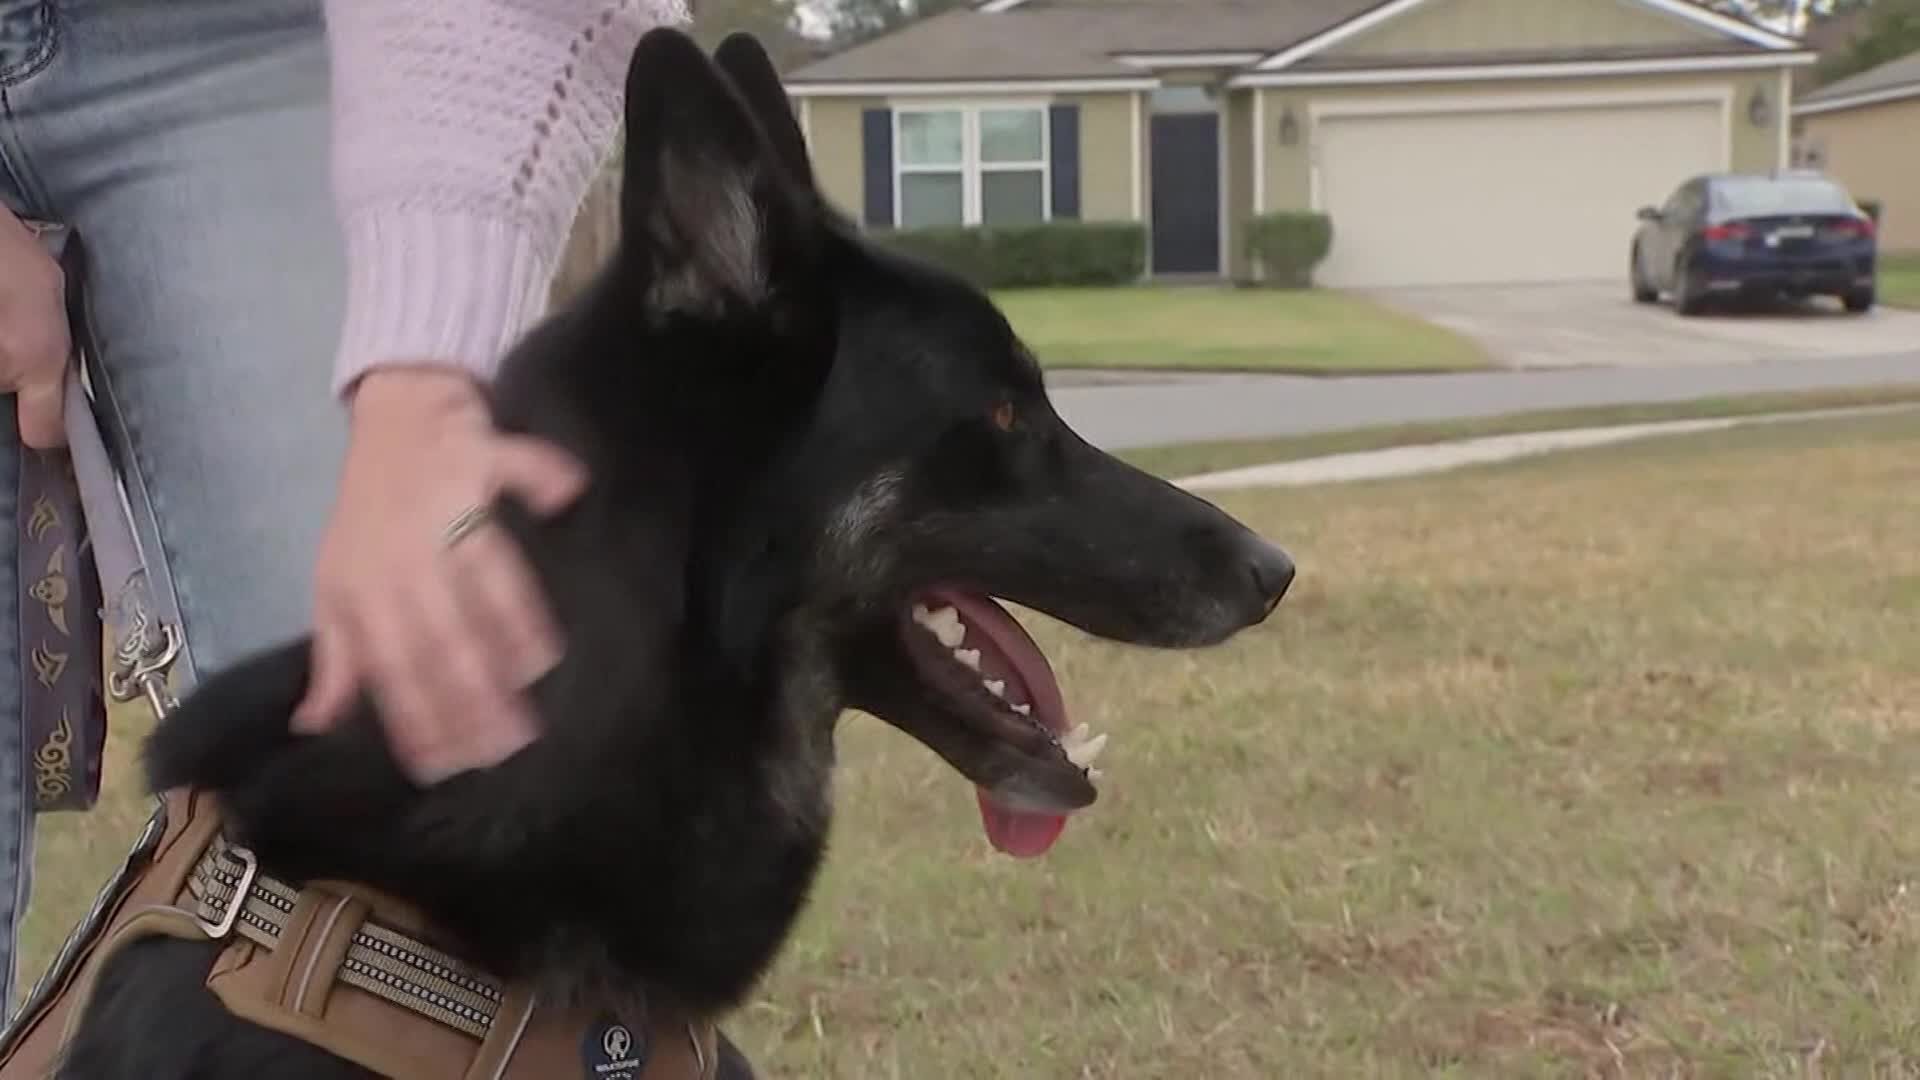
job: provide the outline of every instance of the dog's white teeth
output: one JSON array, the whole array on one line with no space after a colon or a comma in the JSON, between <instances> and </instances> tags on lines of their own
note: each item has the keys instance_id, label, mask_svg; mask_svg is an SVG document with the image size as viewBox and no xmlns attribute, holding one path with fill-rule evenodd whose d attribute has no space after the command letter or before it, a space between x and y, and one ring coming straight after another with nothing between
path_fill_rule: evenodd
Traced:
<instances>
[{"instance_id":1,"label":"dog's white teeth","mask_svg":"<svg viewBox=\"0 0 1920 1080\"><path fill-rule=\"evenodd\" d=\"M953 655L962 664L976 671L980 670L981 658L981 651L976 649L953 649Z\"/></svg>"},{"instance_id":2,"label":"dog's white teeth","mask_svg":"<svg viewBox=\"0 0 1920 1080\"><path fill-rule=\"evenodd\" d=\"M983 680L983 684L987 690L995 696L1005 698L1006 683L1002 680Z\"/></svg>"},{"instance_id":3,"label":"dog's white teeth","mask_svg":"<svg viewBox=\"0 0 1920 1080\"><path fill-rule=\"evenodd\" d=\"M1102 771L1095 768L1087 768L1086 771L1089 780L1097 782L1103 778L1104 774Z\"/></svg>"},{"instance_id":4,"label":"dog's white teeth","mask_svg":"<svg viewBox=\"0 0 1920 1080\"><path fill-rule=\"evenodd\" d=\"M1088 768L1103 750L1108 741L1108 735L1103 733L1085 741L1065 745L1065 752L1070 761L1083 768Z\"/></svg>"},{"instance_id":5,"label":"dog's white teeth","mask_svg":"<svg viewBox=\"0 0 1920 1080\"><path fill-rule=\"evenodd\" d=\"M1010 705L1012 711L1024 717L1031 715L1031 705L1026 703L1020 703Z\"/></svg>"},{"instance_id":6,"label":"dog's white teeth","mask_svg":"<svg viewBox=\"0 0 1920 1080\"><path fill-rule=\"evenodd\" d=\"M922 605L916 605L913 610L913 619L930 632L948 649L955 649L965 640L966 629L956 609L950 605L931 610Z\"/></svg>"},{"instance_id":7,"label":"dog's white teeth","mask_svg":"<svg viewBox=\"0 0 1920 1080\"><path fill-rule=\"evenodd\" d=\"M1086 742L1092 734L1087 723L1081 722L1060 739L1064 745L1075 745Z\"/></svg>"}]
</instances>

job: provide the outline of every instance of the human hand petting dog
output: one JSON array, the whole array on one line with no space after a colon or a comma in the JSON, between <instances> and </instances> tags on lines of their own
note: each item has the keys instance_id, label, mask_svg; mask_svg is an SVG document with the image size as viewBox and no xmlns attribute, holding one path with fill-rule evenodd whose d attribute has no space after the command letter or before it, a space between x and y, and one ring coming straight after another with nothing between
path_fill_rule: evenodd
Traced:
<instances>
[{"instance_id":1,"label":"human hand petting dog","mask_svg":"<svg viewBox=\"0 0 1920 1080\"><path fill-rule=\"evenodd\" d=\"M501 491L516 494L534 513L556 513L584 490L585 472L571 457L543 442L496 432L478 388L463 371L424 366L376 369L361 380L351 402L352 432L336 505L317 564L314 649L309 688L292 721L296 731L318 734L338 723L364 687L377 703L397 760L416 781L427 783L503 760L535 738L538 729L521 691L557 663L562 644L526 561L506 535L486 522L485 509ZM63 397L71 347L62 270L23 221L0 207L0 393L15 393L20 439L32 448L64 445Z\"/></svg>"},{"instance_id":2,"label":"human hand petting dog","mask_svg":"<svg viewBox=\"0 0 1920 1080\"><path fill-rule=\"evenodd\" d=\"M486 518L486 509L502 491L516 495L536 514L553 514L572 502L585 488L585 470L575 459L545 442L496 431L477 385L464 372L422 366L377 369L362 378L351 399L351 435L336 504L316 567L315 629L309 690L293 717L295 731L318 734L340 722L364 687L374 697L397 761L417 782L431 783L506 759L537 737L537 724L521 691L557 664L563 644L530 568L509 536Z\"/></svg>"},{"instance_id":3,"label":"human hand petting dog","mask_svg":"<svg viewBox=\"0 0 1920 1080\"><path fill-rule=\"evenodd\" d=\"M31 448L59 447L65 443L63 404L66 371L71 349L65 299L65 276L60 266L21 220L5 208L0 208L0 393L15 393L19 436Z\"/></svg>"}]
</instances>

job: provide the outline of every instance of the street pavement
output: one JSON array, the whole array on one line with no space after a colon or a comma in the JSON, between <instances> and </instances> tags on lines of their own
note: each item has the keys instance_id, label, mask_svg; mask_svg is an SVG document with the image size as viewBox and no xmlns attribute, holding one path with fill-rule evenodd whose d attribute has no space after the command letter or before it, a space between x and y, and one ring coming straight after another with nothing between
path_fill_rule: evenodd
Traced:
<instances>
[{"instance_id":1,"label":"street pavement","mask_svg":"<svg viewBox=\"0 0 1920 1080\"><path fill-rule=\"evenodd\" d=\"M1781 359L1711 365L1553 369L1420 375L1331 377L1236 375L1137 376L1107 373L1049 373L1050 393L1063 418L1091 443L1111 449L1224 439L1268 437L1410 422L1462 419L1544 409L1678 401L1715 396L1920 383L1920 339L1909 352L1889 355Z\"/></svg>"}]
</instances>

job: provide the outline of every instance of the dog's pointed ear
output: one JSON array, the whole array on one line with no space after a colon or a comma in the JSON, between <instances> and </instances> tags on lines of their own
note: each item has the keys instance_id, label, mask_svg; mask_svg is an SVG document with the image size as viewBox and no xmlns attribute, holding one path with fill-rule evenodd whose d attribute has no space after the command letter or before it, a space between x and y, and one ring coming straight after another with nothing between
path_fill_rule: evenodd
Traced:
<instances>
[{"instance_id":1,"label":"dog's pointed ear","mask_svg":"<svg viewBox=\"0 0 1920 1080\"><path fill-rule=\"evenodd\" d=\"M712 314L761 304L781 285L804 276L813 223L806 193L794 183L743 97L690 37L669 27L649 31L635 47L626 82L624 171L621 195L623 260L645 281L642 302L651 312Z\"/></svg>"},{"instance_id":2,"label":"dog's pointed ear","mask_svg":"<svg viewBox=\"0 0 1920 1080\"><path fill-rule=\"evenodd\" d=\"M762 126L776 154L794 182L808 191L815 191L816 185L805 138L795 115L794 108L770 56L754 36L744 31L735 31L724 38L714 52L714 62L732 81Z\"/></svg>"}]
</instances>

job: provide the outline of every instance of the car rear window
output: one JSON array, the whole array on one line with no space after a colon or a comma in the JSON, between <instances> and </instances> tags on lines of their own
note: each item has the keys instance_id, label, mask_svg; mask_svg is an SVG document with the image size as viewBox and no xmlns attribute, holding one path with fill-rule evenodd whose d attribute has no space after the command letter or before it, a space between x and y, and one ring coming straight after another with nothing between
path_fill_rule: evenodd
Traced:
<instances>
[{"instance_id":1,"label":"car rear window","mask_svg":"<svg viewBox=\"0 0 1920 1080\"><path fill-rule=\"evenodd\" d=\"M1855 211L1855 203L1840 186L1830 181L1814 178L1743 178L1721 179L1713 185L1713 208L1719 216L1760 216L1778 214L1811 213L1847 214Z\"/></svg>"}]
</instances>

